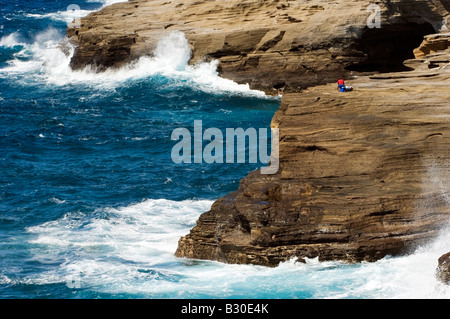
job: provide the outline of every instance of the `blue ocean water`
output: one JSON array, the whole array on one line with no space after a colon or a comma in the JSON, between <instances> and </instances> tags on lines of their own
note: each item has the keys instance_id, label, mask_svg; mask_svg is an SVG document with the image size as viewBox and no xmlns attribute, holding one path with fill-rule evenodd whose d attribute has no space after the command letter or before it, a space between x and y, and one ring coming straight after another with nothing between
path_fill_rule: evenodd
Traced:
<instances>
[{"instance_id":1,"label":"blue ocean water","mask_svg":"<svg viewBox=\"0 0 450 319\"><path fill-rule=\"evenodd\" d=\"M66 27L73 19L118 1L77 1L78 11L66 10L73 1L0 1L0 298L326 298L449 298L450 292L434 279L437 257L450 250L448 232L410 256L354 265L336 262L319 263L316 259L302 265L291 261L274 268L245 265L227 265L215 262L180 259L173 257L179 239L193 227L199 215L209 209L214 200L237 189L240 178L264 165L260 163L222 164L174 164L170 152L177 141L170 140L172 131L180 127L193 131L194 120L201 120L204 128L268 128L272 117L280 104L280 97L271 97L219 77L214 62L188 66L190 51L183 34L174 33L162 40L154 57L146 57L120 70L97 74L88 70L73 72L68 65L70 58L59 49Z\"/></svg>"}]
</instances>

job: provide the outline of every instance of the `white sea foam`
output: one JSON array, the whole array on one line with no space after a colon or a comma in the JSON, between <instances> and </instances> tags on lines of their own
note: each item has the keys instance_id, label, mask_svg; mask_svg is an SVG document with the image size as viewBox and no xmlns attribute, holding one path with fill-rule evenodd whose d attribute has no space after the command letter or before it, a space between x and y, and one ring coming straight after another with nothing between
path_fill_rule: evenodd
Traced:
<instances>
[{"instance_id":1,"label":"white sea foam","mask_svg":"<svg viewBox=\"0 0 450 319\"><path fill-rule=\"evenodd\" d=\"M233 293L232 282L243 282L250 276L256 274L263 267L228 265L212 262L196 265L189 261L179 261L174 256L178 240L193 227L198 216L210 208L213 202L206 200L190 201L148 200L141 203L120 208L110 208L94 212L91 216L81 213L69 213L59 219L26 229L33 239L29 241L33 260L45 264L60 263L59 268L46 271L13 281L6 277L0 281L10 284L37 284L66 283L68 286L79 283L79 287L105 293L116 293L141 294L145 296L155 296L188 297L197 292L218 297ZM234 273L230 283L230 271Z\"/></svg>"},{"instance_id":2,"label":"white sea foam","mask_svg":"<svg viewBox=\"0 0 450 319\"><path fill-rule=\"evenodd\" d=\"M121 208L110 208L93 212L92 216L80 213L69 213L59 219L26 229L28 233L34 235L30 243L36 246L33 251L37 260L43 259L55 261L63 259L68 261L67 266L77 265L82 266L86 261L90 264L98 262L98 267L103 268L103 260L110 260L108 267L114 266L114 261L120 261L116 266L121 269L127 262L138 263L142 262L147 266L172 260L179 238L187 233L194 224L200 213L208 210L213 202L207 200L174 202L176 201L162 200L146 200L141 203Z\"/></svg>"},{"instance_id":3,"label":"white sea foam","mask_svg":"<svg viewBox=\"0 0 450 319\"><path fill-rule=\"evenodd\" d=\"M25 45L21 39L19 32L15 32L1 38L0 41L0 47L10 47L21 46Z\"/></svg>"},{"instance_id":4,"label":"white sea foam","mask_svg":"<svg viewBox=\"0 0 450 319\"><path fill-rule=\"evenodd\" d=\"M120 85L127 81L134 81L155 76L160 75L173 80L180 85L188 85L210 93L237 93L261 97L265 96L264 92L251 90L248 85L241 85L229 80L220 77L217 71L218 61L202 62L192 66L188 64L191 57L191 51L187 40L184 34L180 32L175 31L168 34L166 38L161 39L152 56L146 56L129 65L125 66L119 70L108 70L102 73L97 73L92 71L88 68L82 71L78 71L74 72L66 67L67 63L63 63L65 72L61 66L56 69L61 71L57 77L52 69L49 73L48 81L58 85L65 85L69 83L95 83L104 87L115 87Z\"/></svg>"},{"instance_id":5,"label":"white sea foam","mask_svg":"<svg viewBox=\"0 0 450 319\"><path fill-rule=\"evenodd\" d=\"M444 285L437 280L436 275L437 261L439 257L450 250L450 236L449 227L442 230L441 235L432 243L418 248L416 252L408 256L395 258L387 258L377 262L364 264L352 275L355 277L355 285L351 286L345 294L365 296L369 298L421 299L450 298L450 287ZM356 277L362 278L357 281ZM360 280L365 277L364 281Z\"/></svg>"},{"instance_id":6,"label":"white sea foam","mask_svg":"<svg viewBox=\"0 0 450 319\"><path fill-rule=\"evenodd\" d=\"M148 200L127 207L103 209L93 212L91 216L81 213L68 213L59 219L28 228L27 233L33 238L29 241L34 260L43 263L60 263L60 268L38 274L33 277L22 279L32 282L45 282L47 277L49 282L65 282L70 278L82 276L83 287L94 286L101 291L131 291L136 279L141 278L143 286L137 289L146 289L146 279L156 276L162 276L163 283L172 272L167 269L159 269L158 264L175 261L174 253L176 249L179 238L187 233L201 213L206 211L212 206L212 201L206 200L193 201L189 200L179 202L161 199L159 200Z\"/></svg>"},{"instance_id":7,"label":"white sea foam","mask_svg":"<svg viewBox=\"0 0 450 319\"><path fill-rule=\"evenodd\" d=\"M200 214L209 210L213 202L208 200L200 201L173 201L160 199L144 201L127 207L101 209L90 214L78 213L68 213L62 218L27 229L33 260L50 264L59 263L59 268L36 274L32 277L21 279L21 283L43 284L76 280L82 288L105 293L138 295L148 297L190 298L194 296L221 298L243 297L248 298L314 298L318 299L333 298L393 299L398 298L450 298L450 288L439 283L435 276L437 260L443 253L450 251L450 233L447 229L431 244L418 248L416 252L408 256L393 258L385 258L377 262L351 265L341 262L320 262L315 258L299 264L293 259L274 268L246 265L231 265L214 262L177 259L174 255L179 238L189 232ZM2 281L7 282L6 276Z\"/></svg>"},{"instance_id":8,"label":"white sea foam","mask_svg":"<svg viewBox=\"0 0 450 319\"><path fill-rule=\"evenodd\" d=\"M49 199L49 201L57 204L63 204L67 202L65 200L61 200L55 197L53 197Z\"/></svg>"},{"instance_id":9,"label":"white sea foam","mask_svg":"<svg viewBox=\"0 0 450 319\"><path fill-rule=\"evenodd\" d=\"M63 57L67 58L58 46L62 38L62 37L56 29L52 28L49 28L39 33L34 36L33 43L30 44L19 42L20 35L16 32L9 35L4 40L2 37L2 42L7 43L11 46L17 45L19 44L23 46L22 50L15 54L15 59L8 62L8 66L4 68L0 69L0 76L7 76L11 74L22 74L24 75L37 74L48 69L54 70L56 72L61 60Z\"/></svg>"},{"instance_id":10,"label":"white sea foam","mask_svg":"<svg viewBox=\"0 0 450 319\"><path fill-rule=\"evenodd\" d=\"M158 251L172 254L176 248L178 237L183 235L194 223L200 213L209 209L213 202L207 200L201 201L184 201L178 202L160 199L162 200L146 200L141 203L121 208L110 208L94 212L92 217L81 213L69 213L60 219L26 229L29 233L38 235L31 243L38 244L45 244L58 246L85 247L106 247L113 248L115 256L120 256L126 259L137 261L150 253Z\"/></svg>"},{"instance_id":11,"label":"white sea foam","mask_svg":"<svg viewBox=\"0 0 450 319\"><path fill-rule=\"evenodd\" d=\"M195 65L188 65L191 57L191 51L187 39L183 33L175 31L169 34L159 42L152 56L146 56L118 70L109 69L104 72L98 73L89 68L79 71L73 71L69 65L74 48L67 44L69 55L64 54L60 48L62 37L54 28L49 29L37 35L33 44L28 45L16 55L22 57L9 61L9 66L0 70L0 76L6 76L10 74L23 74L28 76L23 80L29 82L30 77L38 81L43 81L48 84L61 86L70 85L88 85L95 86L99 89L113 89L124 84L124 82L140 80L157 76L163 76L171 80L174 85L186 85L210 93L240 94L265 98L265 92L250 89L248 85L242 85L220 77L217 71L218 61L202 62Z\"/></svg>"},{"instance_id":12,"label":"white sea foam","mask_svg":"<svg viewBox=\"0 0 450 319\"><path fill-rule=\"evenodd\" d=\"M310 298L319 299L400 299L450 299L450 287L443 284L437 280L436 275L437 261L440 256L450 250L450 235L449 228L442 230L442 235L432 243L420 247L411 255L399 257L387 257L379 261L370 263L348 264L341 262L320 262L316 259L308 260L306 264L297 262L293 259L288 262L282 263L279 267L263 272L267 283L273 279L274 285L269 285L271 290L279 290L278 294L284 294L288 298L294 298L299 294L294 292L303 289L310 293ZM275 284L278 279L289 284Z\"/></svg>"},{"instance_id":13,"label":"white sea foam","mask_svg":"<svg viewBox=\"0 0 450 319\"><path fill-rule=\"evenodd\" d=\"M43 19L47 18L56 21L62 21L66 23L68 25L74 21L75 19L83 17L94 11L88 10L83 10L78 7L79 6L74 6L72 10L69 6L67 10L43 14L35 14L31 13L26 15L27 18Z\"/></svg>"}]
</instances>

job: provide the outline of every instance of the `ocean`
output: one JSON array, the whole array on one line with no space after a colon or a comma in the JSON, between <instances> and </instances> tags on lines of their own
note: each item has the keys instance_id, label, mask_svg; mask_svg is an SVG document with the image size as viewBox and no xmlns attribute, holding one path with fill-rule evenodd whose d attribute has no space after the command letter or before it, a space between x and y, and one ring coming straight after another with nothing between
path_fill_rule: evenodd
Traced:
<instances>
[{"instance_id":1,"label":"ocean","mask_svg":"<svg viewBox=\"0 0 450 319\"><path fill-rule=\"evenodd\" d=\"M238 189L240 178L265 165L261 163L175 163L170 154L176 142L171 136L176 127L193 131L194 121L202 121L203 128L269 128L271 120L282 100L219 77L216 62L188 65L191 52L183 34L174 32L160 42L154 56L144 58L120 69L99 74L86 70L74 72L69 67L70 56L66 56L57 46L64 39L66 26L74 19L118 1L81 0L77 2L44 0L8 1L0 0L0 298L5 299L112 299L146 298L151 299L310 299L450 298L450 290L435 279L437 258L450 250L449 228L443 228L442 234L431 243L418 247L410 256L388 257L373 263L348 264L340 262L319 262L315 258L299 264L292 260L273 268L250 265L230 265L212 261L181 259L174 256L179 238L188 233L201 213L208 211L214 200Z\"/></svg>"}]
</instances>

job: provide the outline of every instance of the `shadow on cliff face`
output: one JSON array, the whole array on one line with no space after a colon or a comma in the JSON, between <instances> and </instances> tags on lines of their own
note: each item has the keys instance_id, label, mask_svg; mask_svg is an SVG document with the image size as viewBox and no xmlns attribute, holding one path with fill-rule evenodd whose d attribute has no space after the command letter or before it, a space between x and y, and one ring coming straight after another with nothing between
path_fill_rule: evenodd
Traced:
<instances>
[{"instance_id":1,"label":"shadow on cliff face","mask_svg":"<svg viewBox=\"0 0 450 319\"><path fill-rule=\"evenodd\" d=\"M423 40L424 36L436 32L432 25L428 23L419 24L417 23L406 23L400 24L385 25L380 28L369 29L367 26L363 31L362 35L355 45L355 49L363 53L366 57L366 61L344 67L347 70L361 72L393 72L410 71L411 69L402 64L405 60L414 58L413 50L419 46Z\"/></svg>"}]
</instances>

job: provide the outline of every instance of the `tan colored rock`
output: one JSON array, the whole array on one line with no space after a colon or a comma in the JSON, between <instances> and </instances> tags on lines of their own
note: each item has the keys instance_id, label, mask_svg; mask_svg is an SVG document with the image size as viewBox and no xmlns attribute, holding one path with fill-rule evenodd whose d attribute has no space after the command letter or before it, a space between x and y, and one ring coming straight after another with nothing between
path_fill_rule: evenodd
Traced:
<instances>
[{"instance_id":1,"label":"tan colored rock","mask_svg":"<svg viewBox=\"0 0 450 319\"><path fill-rule=\"evenodd\" d=\"M368 23L375 11L367 11L369 3L361 0L357 1L294 0L288 1L236 0L196 0L174 1L146 0L120 3L107 7L82 19L80 28L68 30L68 34L76 49L71 65L75 70L92 65L100 71L106 68L121 66L144 55L151 55L158 41L172 31L177 30L185 33L193 50L192 64L202 60L218 59L220 63L219 70L222 76L240 83L249 83L251 87L273 93L282 87L287 91L297 91L313 85L327 83L336 77L348 75L353 71L374 71L393 67L402 68L402 61L413 57L412 50L420 45L424 35L436 32L447 14L445 1L392 1L380 4L381 29L369 29Z\"/></svg>"},{"instance_id":2,"label":"tan colored rock","mask_svg":"<svg viewBox=\"0 0 450 319\"><path fill-rule=\"evenodd\" d=\"M416 53L422 59L414 59L413 50L421 45L425 35L441 30L449 15L450 3L444 0L399 0L379 3L381 28L368 28L368 1L336 1L188 0L182 2L147 0L116 4L84 18L79 29L69 29L68 34L76 49L71 65L75 69L93 65L100 71L125 64L144 55L151 55L158 41L173 30L184 31L193 51L191 63L217 58L222 76L270 93L285 89L282 104L272 121L272 126L280 129L280 169L276 175L262 175L257 170L243 179L238 190L216 201L209 212L202 214L192 231L180 240L176 255L180 257L217 260L230 263L248 263L272 266L291 258L319 257L319 260L374 261L385 256L407 253L417 245L434 237L449 216L448 191L445 187L450 181L450 124L448 112L450 70L447 50L434 53L445 39L430 36ZM341 76L350 79L355 90L350 93L339 94L334 83ZM372 74L392 70L412 70L411 72Z\"/></svg>"},{"instance_id":3,"label":"tan colored rock","mask_svg":"<svg viewBox=\"0 0 450 319\"><path fill-rule=\"evenodd\" d=\"M425 56L445 50L450 47L450 33L440 33L438 34L434 34L425 36L424 40L418 48L414 50L414 54L417 59L423 58Z\"/></svg>"},{"instance_id":4,"label":"tan colored rock","mask_svg":"<svg viewBox=\"0 0 450 319\"><path fill-rule=\"evenodd\" d=\"M450 175L450 123L448 110L450 75L450 63L435 68L354 78L350 84L356 89L352 92L338 93L335 84L312 87L300 93L285 94L280 108L272 120L272 126L280 129L280 171L275 175L261 175L259 171L253 172L241 181L239 190L218 200L209 212L203 214L191 232L180 240L176 255L182 257L212 259L230 263L251 263L272 266L292 258L308 258L319 257L319 260L374 261L388 255L408 254L417 244L424 243L437 235L440 227L448 222L450 215L449 195ZM441 58L450 56L444 52Z\"/></svg>"}]
</instances>

